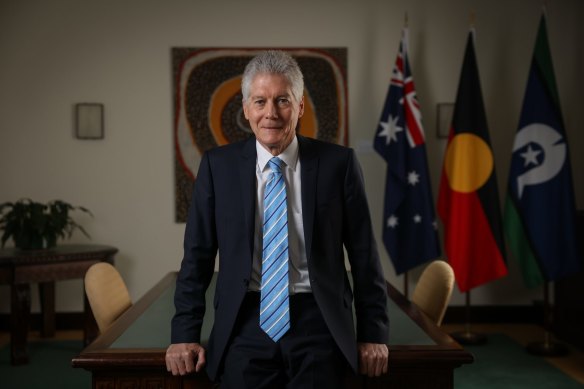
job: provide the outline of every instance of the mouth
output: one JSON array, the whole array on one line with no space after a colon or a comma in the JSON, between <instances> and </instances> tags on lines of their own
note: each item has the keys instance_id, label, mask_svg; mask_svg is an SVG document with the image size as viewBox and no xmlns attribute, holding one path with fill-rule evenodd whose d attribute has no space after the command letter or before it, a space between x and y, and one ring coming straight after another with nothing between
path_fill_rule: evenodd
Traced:
<instances>
[{"instance_id":1,"label":"mouth","mask_svg":"<svg viewBox=\"0 0 584 389\"><path fill-rule=\"evenodd\" d=\"M266 131L280 131L284 128L280 126L262 126L262 129Z\"/></svg>"}]
</instances>

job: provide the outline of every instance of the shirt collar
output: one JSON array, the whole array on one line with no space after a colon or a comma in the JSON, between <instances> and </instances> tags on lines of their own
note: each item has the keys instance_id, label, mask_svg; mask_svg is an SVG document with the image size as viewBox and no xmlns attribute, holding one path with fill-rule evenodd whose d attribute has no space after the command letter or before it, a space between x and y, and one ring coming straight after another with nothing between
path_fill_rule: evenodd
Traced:
<instances>
[{"instance_id":1,"label":"shirt collar","mask_svg":"<svg viewBox=\"0 0 584 389\"><path fill-rule=\"evenodd\" d=\"M297 163L298 159L298 141L296 136L294 136L291 143L288 146L281 154L277 155L286 165L294 171L296 170ZM260 171L264 171L265 168L268 162L273 156L256 140L257 161Z\"/></svg>"}]
</instances>

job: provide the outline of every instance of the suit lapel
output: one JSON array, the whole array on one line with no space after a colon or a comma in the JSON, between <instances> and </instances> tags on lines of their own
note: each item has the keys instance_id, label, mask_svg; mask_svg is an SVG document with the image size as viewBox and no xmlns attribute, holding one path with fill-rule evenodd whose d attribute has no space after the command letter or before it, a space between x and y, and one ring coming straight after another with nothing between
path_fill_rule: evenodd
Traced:
<instances>
[{"instance_id":1,"label":"suit lapel","mask_svg":"<svg viewBox=\"0 0 584 389\"><path fill-rule=\"evenodd\" d=\"M310 260L311 249L314 227L314 219L316 199L317 178L318 166L318 157L313 143L308 139L298 135L299 147L299 156L301 163L301 187L302 209L304 233L307 259Z\"/></svg>"},{"instance_id":2,"label":"suit lapel","mask_svg":"<svg viewBox=\"0 0 584 389\"><path fill-rule=\"evenodd\" d=\"M240 158L240 163L238 167L240 180L242 191L241 190L246 229L248 233L248 241L250 253L253 253L254 246L255 214L255 199L257 192L255 183L256 179L255 171L256 167L256 161L257 157L255 137L251 137L248 141L244 143Z\"/></svg>"}]
</instances>

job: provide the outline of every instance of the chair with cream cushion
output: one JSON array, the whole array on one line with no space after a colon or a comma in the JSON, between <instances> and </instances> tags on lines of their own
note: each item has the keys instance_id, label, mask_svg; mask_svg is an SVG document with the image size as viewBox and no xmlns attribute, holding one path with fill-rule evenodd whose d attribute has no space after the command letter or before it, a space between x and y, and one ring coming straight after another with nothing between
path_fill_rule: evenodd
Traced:
<instances>
[{"instance_id":1,"label":"chair with cream cushion","mask_svg":"<svg viewBox=\"0 0 584 389\"><path fill-rule=\"evenodd\" d=\"M92 310L101 333L102 333L125 311L132 305L131 299L125 283L121 276L115 267L108 263L104 262L100 262L91 266L88 270L85 276L85 290Z\"/></svg>"},{"instance_id":2,"label":"chair with cream cushion","mask_svg":"<svg viewBox=\"0 0 584 389\"><path fill-rule=\"evenodd\" d=\"M440 326L450 299L453 290L455 278L454 273L451 267L447 262L440 260L435 260L426 267L422 273L414 290L411 300L431 319L439 326Z\"/></svg>"}]
</instances>

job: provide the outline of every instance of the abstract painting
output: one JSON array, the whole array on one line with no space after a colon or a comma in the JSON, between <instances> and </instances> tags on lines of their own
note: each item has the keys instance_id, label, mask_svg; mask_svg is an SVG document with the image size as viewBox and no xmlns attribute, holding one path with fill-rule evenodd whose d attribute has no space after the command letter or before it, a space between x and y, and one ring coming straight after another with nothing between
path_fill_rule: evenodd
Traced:
<instances>
[{"instance_id":1,"label":"abstract painting","mask_svg":"<svg viewBox=\"0 0 584 389\"><path fill-rule=\"evenodd\" d=\"M203 152L212 148L245 139L253 135L248 123L243 114L241 88L241 79L245 66L253 56L269 48L172 48L174 116L175 176L175 221L185 223L193 185ZM303 73L305 86L304 96L305 112L298 124L297 132L302 135L344 145L348 143L347 106L347 48L278 48L288 52L296 59Z\"/></svg>"}]
</instances>

